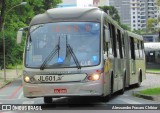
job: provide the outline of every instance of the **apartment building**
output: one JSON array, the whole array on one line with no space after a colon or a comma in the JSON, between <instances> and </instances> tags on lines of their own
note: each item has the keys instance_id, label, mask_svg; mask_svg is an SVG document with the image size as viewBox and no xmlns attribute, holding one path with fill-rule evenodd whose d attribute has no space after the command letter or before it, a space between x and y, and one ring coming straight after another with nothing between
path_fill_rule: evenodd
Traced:
<instances>
[{"instance_id":1,"label":"apartment building","mask_svg":"<svg viewBox=\"0 0 160 113\"><path fill-rule=\"evenodd\" d=\"M149 18L153 18L157 19L158 17L158 7L156 5L155 0L130 0L131 14L131 30L138 30L146 28L147 21Z\"/></svg>"},{"instance_id":2,"label":"apartment building","mask_svg":"<svg viewBox=\"0 0 160 113\"><path fill-rule=\"evenodd\" d=\"M131 21L130 6L130 0L109 0L109 4L110 6L114 6L118 11L120 16L120 19L121 23L126 24L130 26L131 25Z\"/></svg>"},{"instance_id":3,"label":"apartment building","mask_svg":"<svg viewBox=\"0 0 160 113\"><path fill-rule=\"evenodd\" d=\"M84 7L93 6L93 0L62 0L62 3L58 4L57 7Z\"/></svg>"},{"instance_id":4,"label":"apartment building","mask_svg":"<svg viewBox=\"0 0 160 113\"><path fill-rule=\"evenodd\" d=\"M104 5L109 6L109 0L93 0L93 6L97 7L100 6L106 6Z\"/></svg>"},{"instance_id":5,"label":"apartment building","mask_svg":"<svg viewBox=\"0 0 160 113\"><path fill-rule=\"evenodd\" d=\"M109 0L109 4L110 6L114 6L118 11L120 16L121 22L121 23L126 24L130 26L132 31L134 30L138 30L146 28L146 25L148 18L153 18L157 19L158 18L159 10L158 12L158 7L156 5L156 0Z\"/></svg>"}]
</instances>

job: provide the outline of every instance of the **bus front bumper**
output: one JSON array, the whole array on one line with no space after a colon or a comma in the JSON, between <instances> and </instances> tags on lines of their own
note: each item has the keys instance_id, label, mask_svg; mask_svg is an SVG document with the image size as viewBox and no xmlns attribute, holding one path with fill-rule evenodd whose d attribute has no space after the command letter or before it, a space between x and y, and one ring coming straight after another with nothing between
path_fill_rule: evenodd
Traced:
<instances>
[{"instance_id":1,"label":"bus front bumper","mask_svg":"<svg viewBox=\"0 0 160 113\"><path fill-rule=\"evenodd\" d=\"M100 80L97 81L81 83L75 83L77 82L69 83L56 83L36 84L24 83L23 86L23 90L24 96L29 98L40 97L48 97L46 96L53 97L61 97L78 96L99 96L103 95L103 83L99 81L102 81Z\"/></svg>"}]
</instances>

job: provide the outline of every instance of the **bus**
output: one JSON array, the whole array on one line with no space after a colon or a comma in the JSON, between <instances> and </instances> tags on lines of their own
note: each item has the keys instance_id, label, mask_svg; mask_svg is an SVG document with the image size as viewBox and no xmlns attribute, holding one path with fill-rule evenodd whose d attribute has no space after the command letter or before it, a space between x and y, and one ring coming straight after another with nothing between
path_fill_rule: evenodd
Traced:
<instances>
[{"instance_id":1,"label":"bus","mask_svg":"<svg viewBox=\"0 0 160 113\"><path fill-rule=\"evenodd\" d=\"M63 97L98 97L101 101L105 102L109 100L112 94L118 91L119 93L124 94L125 88L131 85L136 84L140 85L140 84L145 78L145 61L143 41L142 37L133 33L126 31L119 26L110 16L100 9L96 7L71 7L69 8L56 8L47 10L45 13L37 15L31 19L30 25L24 28L20 28L17 34L17 43L21 43L23 31L26 31L27 36L23 55L24 59L23 64L24 64L23 71L23 93L25 97L29 98L44 97L44 103L52 103L52 98Z\"/></svg>"},{"instance_id":2,"label":"bus","mask_svg":"<svg viewBox=\"0 0 160 113\"><path fill-rule=\"evenodd\" d=\"M128 67L126 71L127 73L127 75L129 75L127 80L128 80L126 84L129 85L135 84L138 88L139 87L142 81L146 78L145 74L146 70L146 64L145 55L144 44L143 37L141 36L128 31L127 30L128 34L127 32L128 37L126 41L126 49L128 53L127 54L127 67Z\"/></svg>"}]
</instances>

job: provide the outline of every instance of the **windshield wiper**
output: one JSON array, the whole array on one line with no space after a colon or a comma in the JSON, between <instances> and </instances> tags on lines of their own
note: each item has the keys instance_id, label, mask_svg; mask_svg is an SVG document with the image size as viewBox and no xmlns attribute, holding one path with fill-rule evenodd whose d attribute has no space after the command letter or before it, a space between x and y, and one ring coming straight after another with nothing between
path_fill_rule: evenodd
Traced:
<instances>
[{"instance_id":1,"label":"windshield wiper","mask_svg":"<svg viewBox=\"0 0 160 113\"><path fill-rule=\"evenodd\" d=\"M44 61L40 67L40 70L44 70L44 69L46 66L47 62L49 62L57 53L58 51L58 57L59 57L60 43L60 38L59 36L59 41L55 48L54 48L48 56Z\"/></svg>"},{"instance_id":2,"label":"windshield wiper","mask_svg":"<svg viewBox=\"0 0 160 113\"><path fill-rule=\"evenodd\" d=\"M69 43L68 45L67 36L66 34L66 43L67 49L68 49L70 53L73 58L74 61L77 66L78 69L81 69L81 66L77 58L70 45Z\"/></svg>"}]
</instances>

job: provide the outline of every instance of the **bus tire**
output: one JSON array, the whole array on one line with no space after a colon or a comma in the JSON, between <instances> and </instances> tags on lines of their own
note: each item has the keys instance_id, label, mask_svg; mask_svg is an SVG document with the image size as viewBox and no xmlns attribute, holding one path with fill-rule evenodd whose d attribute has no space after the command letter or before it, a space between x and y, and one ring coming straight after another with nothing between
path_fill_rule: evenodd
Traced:
<instances>
[{"instance_id":1,"label":"bus tire","mask_svg":"<svg viewBox=\"0 0 160 113\"><path fill-rule=\"evenodd\" d=\"M52 103L52 97L44 97L44 103Z\"/></svg>"},{"instance_id":2,"label":"bus tire","mask_svg":"<svg viewBox=\"0 0 160 113\"><path fill-rule=\"evenodd\" d=\"M100 97L100 101L103 102L108 102L110 100L111 96L111 94L105 96L104 97Z\"/></svg>"},{"instance_id":3,"label":"bus tire","mask_svg":"<svg viewBox=\"0 0 160 113\"><path fill-rule=\"evenodd\" d=\"M114 83L114 80L113 71L111 75L111 79L110 90L110 94L114 94L113 93L114 85L113 87Z\"/></svg>"},{"instance_id":4,"label":"bus tire","mask_svg":"<svg viewBox=\"0 0 160 113\"><path fill-rule=\"evenodd\" d=\"M138 78L138 82L134 85L137 87L140 87L141 83L141 79L142 75L141 70Z\"/></svg>"},{"instance_id":5,"label":"bus tire","mask_svg":"<svg viewBox=\"0 0 160 113\"><path fill-rule=\"evenodd\" d=\"M140 79L140 75L138 78L138 83L136 83L136 87L140 87L141 83Z\"/></svg>"}]
</instances>

